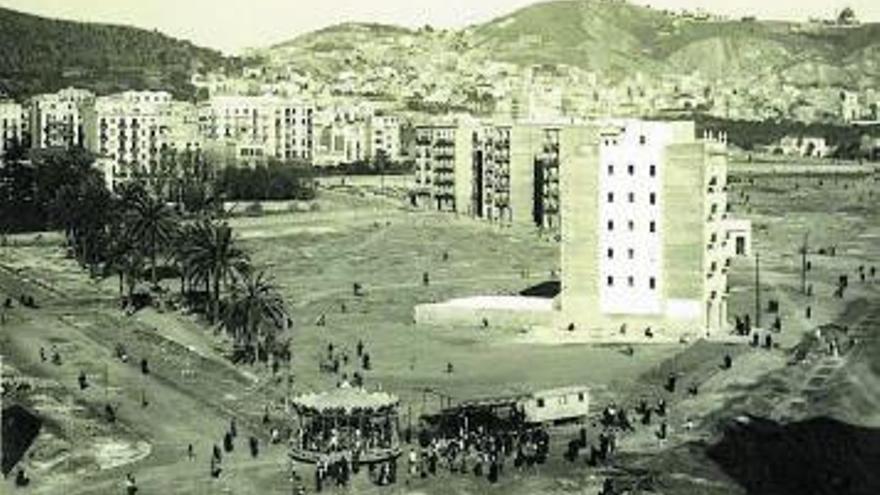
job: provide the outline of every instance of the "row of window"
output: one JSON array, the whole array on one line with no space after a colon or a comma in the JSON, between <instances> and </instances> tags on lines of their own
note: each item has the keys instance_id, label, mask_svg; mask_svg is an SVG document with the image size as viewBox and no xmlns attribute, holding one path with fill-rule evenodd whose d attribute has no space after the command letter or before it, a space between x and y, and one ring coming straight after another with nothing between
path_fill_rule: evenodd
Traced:
<instances>
[{"instance_id":1,"label":"row of window","mask_svg":"<svg viewBox=\"0 0 880 495\"><path fill-rule=\"evenodd\" d=\"M634 192L629 192L627 195L627 199L629 203L635 203L636 199L636 196ZM614 192L607 192L607 203L614 203L615 199L615 195ZM652 205L656 205L656 193L652 192L649 195L649 203Z\"/></svg>"},{"instance_id":2,"label":"row of window","mask_svg":"<svg viewBox=\"0 0 880 495\"><path fill-rule=\"evenodd\" d=\"M633 177L636 173L636 166L633 164L629 164L627 167L627 174ZM656 177L657 167L653 164L648 167L649 177ZM607 164L607 176L613 176L615 172L615 166L612 164Z\"/></svg>"},{"instance_id":3,"label":"row of window","mask_svg":"<svg viewBox=\"0 0 880 495\"><path fill-rule=\"evenodd\" d=\"M656 277L648 277L648 287L651 291L656 289ZM628 287L634 288L636 284L635 276L629 276L625 278ZM607 276L606 283L607 287L615 287L615 276Z\"/></svg>"},{"instance_id":4,"label":"row of window","mask_svg":"<svg viewBox=\"0 0 880 495\"><path fill-rule=\"evenodd\" d=\"M607 146L612 145L616 146L618 144L618 140L616 139L605 139L603 143ZM647 143L647 137L644 135L640 135L639 138L639 144L642 145L646 145Z\"/></svg>"},{"instance_id":5,"label":"row of window","mask_svg":"<svg viewBox=\"0 0 880 495\"><path fill-rule=\"evenodd\" d=\"M635 257L635 249L633 248L628 248L627 251L627 259L633 260ZM615 250L612 248L608 248L606 252L607 258L610 259L614 259L615 257Z\"/></svg>"},{"instance_id":6,"label":"row of window","mask_svg":"<svg viewBox=\"0 0 880 495\"><path fill-rule=\"evenodd\" d=\"M649 233L656 233L656 221L649 221ZM614 231L615 227L615 222L612 220L607 220L607 231ZM629 231L635 231L635 221L629 220L627 223L627 227Z\"/></svg>"}]
</instances>

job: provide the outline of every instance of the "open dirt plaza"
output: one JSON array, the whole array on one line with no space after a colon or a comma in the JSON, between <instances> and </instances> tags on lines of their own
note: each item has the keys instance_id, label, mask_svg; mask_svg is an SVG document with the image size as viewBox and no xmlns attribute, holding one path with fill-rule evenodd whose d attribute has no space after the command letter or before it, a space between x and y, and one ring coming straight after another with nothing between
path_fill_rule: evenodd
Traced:
<instances>
[{"instance_id":1,"label":"open dirt plaza","mask_svg":"<svg viewBox=\"0 0 880 495\"><path fill-rule=\"evenodd\" d=\"M526 328L424 327L413 324L413 308L419 304L481 294L514 294L547 280L560 268L557 244L535 232L488 225L467 218L409 210L401 197L379 194L375 183L323 188L315 209L233 219L230 223L256 266L266 268L280 287L294 317L293 366L275 373L263 366L233 366L226 355L230 344L203 321L179 311L145 309L128 316L119 309L117 279L93 279L64 253L58 233L13 237L0 251L0 296L15 300L0 329L7 397L35 412L43 420L39 435L22 461L33 482L25 489L14 488L11 478L0 481L0 493L69 494L123 493L125 473L135 473L142 493L292 493L286 443L269 443L269 428L286 424L285 397L335 387L342 374L363 373L367 389L381 388L400 397L403 424L417 425L420 414L438 410L442 396L453 401L569 385L589 385L595 415L612 402L631 408L644 396L652 403L663 397L669 403L669 439L658 442L655 423L620 437L619 454L605 467L564 460L565 444L577 434L571 427L552 430L550 461L531 470L508 469L495 485L472 475L448 475L408 480L402 467L396 485L376 488L362 475L354 479L350 493L464 494L469 493L598 493L606 475L651 476L658 494L746 493L735 472L709 460L706 448L718 442L728 421L746 413L788 423L823 414L864 428L880 428L880 344L876 338L880 316L880 274L880 219L876 178L869 175L738 175L732 166L730 199L736 216L753 221L753 248L760 256L762 326L768 329L778 314L766 311L770 300L778 302L782 331L772 333L776 346L771 349L721 341L636 346L631 356L622 345L563 344L529 339ZM733 264L730 280L730 315L755 315L754 259ZM368 371L354 358L336 374L320 371L329 344L353 354L359 340L372 358ZM209 477L209 456L234 416L240 429L234 452L224 455L222 477ZM833 322L841 328L839 357L829 355L815 329ZM801 293L801 247L807 232L810 296ZM252 434L260 439L260 455L252 458L243 439ZM313 467L294 465L312 494ZM680 386L673 394L662 388L670 373L678 373ZM40 359L40 349L59 351L60 365ZM109 424L102 413L107 402L117 407L117 422ZM842 299L833 295L841 274L850 281ZM38 308L27 308L17 303L21 294L33 296ZM131 357L126 363L116 357L116 345L122 343ZM161 283L170 292L178 291L178 281L169 278ZM81 391L76 378L85 371L90 385ZM724 355L732 356L733 370L721 370ZM141 373L142 358L149 360L150 374ZM685 390L693 384L700 390L695 396ZM187 456L187 445L194 445L195 458ZM362 295L354 295L353 284L362 285Z\"/></svg>"}]
</instances>

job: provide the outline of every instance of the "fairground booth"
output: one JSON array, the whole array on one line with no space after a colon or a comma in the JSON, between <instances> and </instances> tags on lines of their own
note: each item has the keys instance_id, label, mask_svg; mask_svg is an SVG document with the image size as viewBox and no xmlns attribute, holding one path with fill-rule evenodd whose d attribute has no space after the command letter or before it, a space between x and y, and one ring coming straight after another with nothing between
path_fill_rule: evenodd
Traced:
<instances>
[{"instance_id":1,"label":"fairground booth","mask_svg":"<svg viewBox=\"0 0 880 495\"><path fill-rule=\"evenodd\" d=\"M398 430L399 424L398 410L399 400L396 396L383 392L372 392L345 384L331 391L301 395L293 400L295 434L291 444L291 456L299 461L314 463L323 458L345 457L362 464L381 462L396 458L400 453Z\"/></svg>"}]
</instances>

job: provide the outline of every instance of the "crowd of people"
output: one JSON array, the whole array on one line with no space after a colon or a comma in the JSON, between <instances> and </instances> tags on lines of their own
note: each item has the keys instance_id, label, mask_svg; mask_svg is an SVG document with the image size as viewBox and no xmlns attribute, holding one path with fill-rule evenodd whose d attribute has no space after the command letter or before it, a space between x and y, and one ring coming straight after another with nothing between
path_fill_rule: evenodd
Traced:
<instances>
[{"instance_id":1,"label":"crowd of people","mask_svg":"<svg viewBox=\"0 0 880 495\"><path fill-rule=\"evenodd\" d=\"M497 483L504 472L505 465L511 464L519 470L546 463L551 445L549 434L543 427L529 425L517 420L502 424L475 424L464 415L433 428L422 428L418 435L418 442L408 451L408 480L435 476L441 470L454 474L484 477L491 483Z\"/></svg>"}]
</instances>

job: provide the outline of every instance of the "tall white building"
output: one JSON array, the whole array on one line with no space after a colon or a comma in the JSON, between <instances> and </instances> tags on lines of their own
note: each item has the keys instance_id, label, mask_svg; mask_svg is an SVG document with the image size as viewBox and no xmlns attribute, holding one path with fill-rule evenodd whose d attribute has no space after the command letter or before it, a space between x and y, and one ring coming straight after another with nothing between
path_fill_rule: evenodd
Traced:
<instances>
[{"instance_id":1,"label":"tall white building","mask_svg":"<svg viewBox=\"0 0 880 495\"><path fill-rule=\"evenodd\" d=\"M22 137L22 127L23 123L22 114L22 106L11 100L0 100L0 160L1 162L9 146L10 142L20 141Z\"/></svg>"},{"instance_id":2,"label":"tall white building","mask_svg":"<svg viewBox=\"0 0 880 495\"><path fill-rule=\"evenodd\" d=\"M313 121L314 110L311 104L292 99L270 96L218 96L210 99L200 110L200 131L210 148L221 155L227 164L254 165L272 159L281 161L298 159L311 160L314 148Z\"/></svg>"},{"instance_id":3,"label":"tall white building","mask_svg":"<svg viewBox=\"0 0 880 495\"><path fill-rule=\"evenodd\" d=\"M36 149L53 148L67 148L83 145L81 107L92 105L95 95L87 90L72 88L67 88L54 93L45 94L34 96L29 102L28 113L32 147Z\"/></svg>"},{"instance_id":4,"label":"tall white building","mask_svg":"<svg viewBox=\"0 0 880 495\"><path fill-rule=\"evenodd\" d=\"M745 245L750 232L747 224L730 222L726 200L727 150L724 137L697 139L693 122L649 122L633 120L610 123L584 130L566 130L562 137L563 154L572 158L562 168L562 282L561 305L563 322L589 330L614 331L627 328L636 333L648 327L674 335L717 332L727 327L727 273L732 256L746 253L738 245Z\"/></svg>"}]
</instances>

